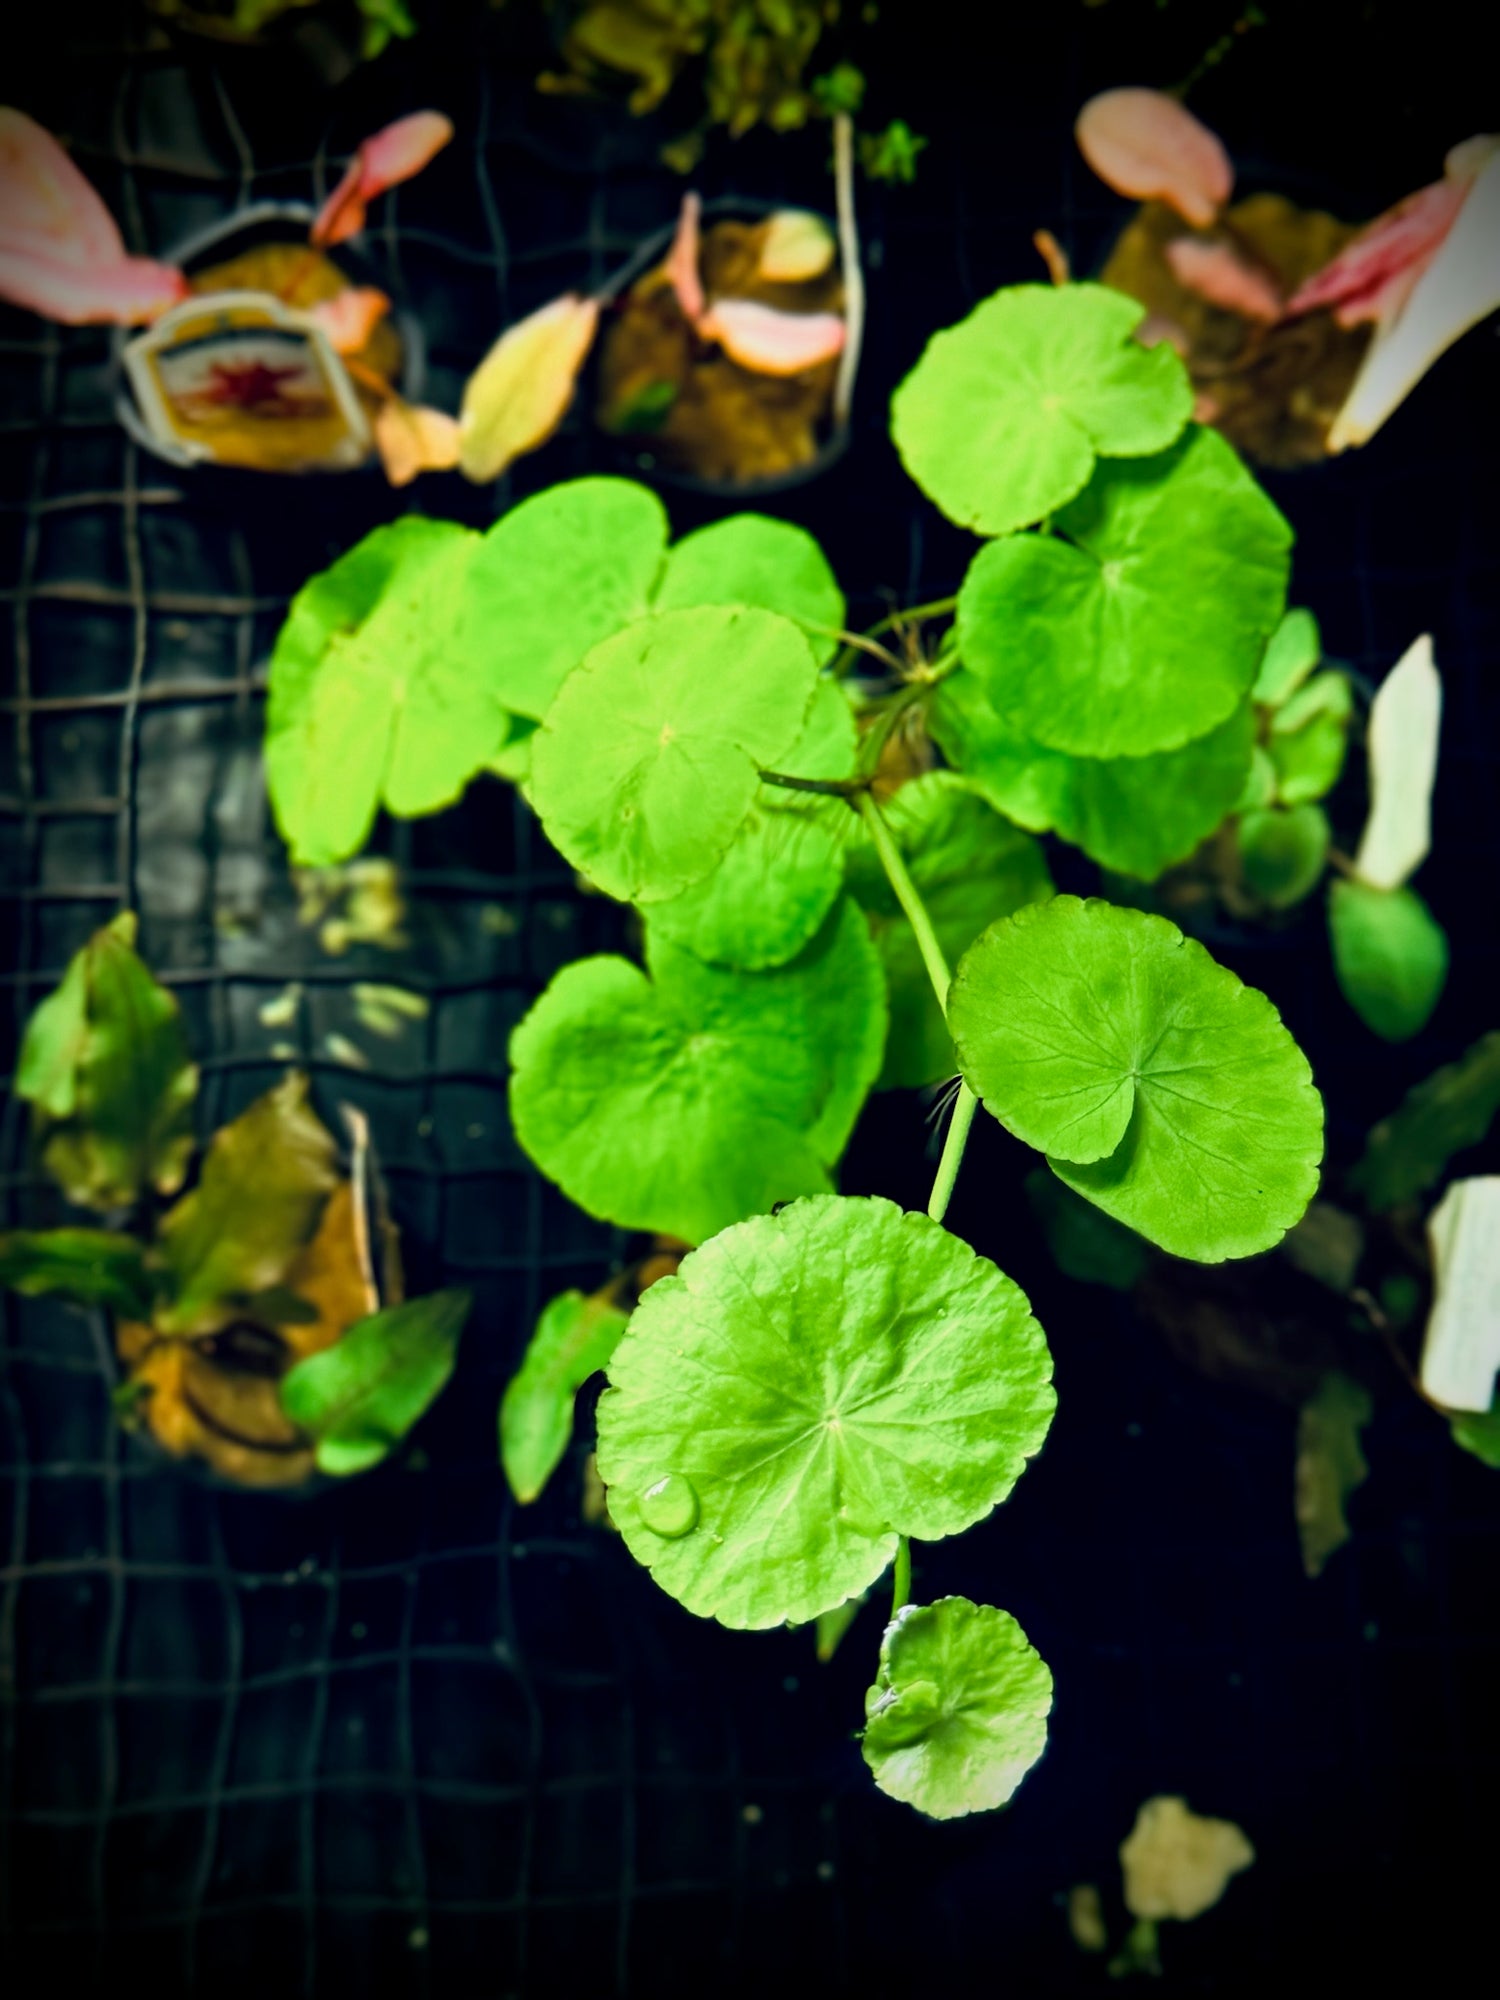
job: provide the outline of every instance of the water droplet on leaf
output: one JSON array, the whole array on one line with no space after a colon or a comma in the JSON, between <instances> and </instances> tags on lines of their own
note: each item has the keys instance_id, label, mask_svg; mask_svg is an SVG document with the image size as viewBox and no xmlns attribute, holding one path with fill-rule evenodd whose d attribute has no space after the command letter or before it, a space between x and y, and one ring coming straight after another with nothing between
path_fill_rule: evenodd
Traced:
<instances>
[{"instance_id":1,"label":"water droplet on leaf","mask_svg":"<svg viewBox=\"0 0 1500 2000\"><path fill-rule=\"evenodd\" d=\"M667 1474L652 1483L641 1496L640 1507L643 1524L654 1533L668 1539L682 1538L696 1527L699 1517L699 1498L690 1481L678 1474Z\"/></svg>"}]
</instances>

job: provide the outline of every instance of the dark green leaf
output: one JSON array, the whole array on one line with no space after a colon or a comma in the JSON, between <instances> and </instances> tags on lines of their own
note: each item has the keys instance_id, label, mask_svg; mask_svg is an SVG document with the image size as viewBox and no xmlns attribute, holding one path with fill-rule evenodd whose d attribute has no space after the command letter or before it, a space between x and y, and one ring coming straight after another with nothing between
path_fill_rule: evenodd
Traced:
<instances>
[{"instance_id":1,"label":"dark green leaf","mask_svg":"<svg viewBox=\"0 0 1500 2000\"><path fill-rule=\"evenodd\" d=\"M1331 837L1328 819L1320 807L1308 803L1286 810L1278 808L1244 813L1237 828L1241 865L1247 884L1273 909L1289 908L1307 896L1322 878Z\"/></svg>"},{"instance_id":2,"label":"dark green leaf","mask_svg":"<svg viewBox=\"0 0 1500 2000\"><path fill-rule=\"evenodd\" d=\"M1018 1288L934 1221L879 1199L818 1196L724 1230L646 1292L616 1350L599 1410L598 1468L608 1486L610 1512L632 1552L688 1610L743 1628L809 1621L872 1584L893 1559L900 1534L931 1540L963 1531L1004 1499L1044 1438L1054 1405L1047 1346Z\"/></svg>"},{"instance_id":3,"label":"dark green leaf","mask_svg":"<svg viewBox=\"0 0 1500 2000\"><path fill-rule=\"evenodd\" d=\"M293 1072L212 1138L197 1186L163 1218L158 1239L172 1281L173 1295L156 1318L161 1332L188 1335L211 1331L233 1319L250 1299L279 1285L291 1263L316 1233L327 1198L339 1180L335 1143L309 1104L307 1078Z\"/></svg>"},{"instance_id":4,"label":"dark green leaf","mask_svg":"<svg viewBox=\"0 0 1500 2000\"><path fill-rule=\"evenodd\" d=\"M1453 1157L1484 1139L1500 1109L1500 1031L1493 1031L1474 1043L1456 1063L1445 1066L1410 1091L1398 1108L1373 1128L1362 1157L1350 1174L1350 1185L1377 1214L1411 1200L1436 1183Z\"/></svg>"},{"instance_id":5,"label":"dark green leaf","mask_svg":"<svg viewBox=\"0 0 1500 2000\"><path fill-rule=\"evenodd\" d=\"M27 1296L61 1294L83 1304L108 1307L134 1320L149 1320L155 1288L142 1245L129 1236L86 1229L59 1229L41 1232L18 1231L0 1237L0 1284Z\"/></svg>"},{"instance_id":6,"label":"dark green leaf","mask_svg":"<svg viewBox=\"0 0 1500 2000\"><path fill-rule=\"evenodd\" d=\"M501 1462L515 1497L525 1505L538 1498L566 1449L573 1431L573 1409L576 1393L594 1372L606 1367L629 1315L602 1299L571 1289L548 1303L538 1320L519 1371L508 1383L500 1406L499 1435Z\"/></svg>"},{"instance_id":7,"label":"dark green leaf","mask_svg":"<svg viewBox=\"0 0 1500 2000\"><path fill-rule=\"evenodd\" d=\"M155 981L135 953L136 917L127 911L99 932L72 960L59 987L33 1013L23 1038L16 1079L17 1093L35 1104L44 1165L72 1202L103 1210L133 1205L148 1188L166 1195L181 1185L193 1147L191 1117L198 1081L175 998Z\"/></svg>"},{"instance_id":8,"label":"dark green leaf","mask_svg":"<svg viewBox=\"0 0 1500 2000\"><path fill-rule=\"evenodd\" d=\"M1340 987L1354 1012L1374 1033L1389 1041L1408 1040L1425 1026L1441 996L1448 972L1449 950L1446 935L1421 898L1410 888L1377 889L1355 879L1340 879L1330 885L1329 918L1334 965Z\"/></svg>"},{"instance_id":9,"label":"dark green leaf","mask_svg":"<svg viewBox=\"0 0 1500 2000\"><path fill-rule=\"evenodd\" d=\"M334 1345L297 1363L282 1380L279 1393L286 1416L315 1439L318 1469L339 1478L368 1470L388 1456L435 1400L453 1373L458 1341L472 1302L469 1293L450 1289L388 1308L353 1325Z\"/></svg>"},{"instance_id":10,"label":"dark green leaf","mask_svg":"<svg viewBox=\"0 0 1500 2000\"><path fill-rule=\"evenodd\" d=\"M1026 1176L1025 1191L1045 1237L1050 1254L1060 1270L1074 1280L1129 1292L1143 1275L1149 1261L1149 1250L1141 1237L1068 1188L1050 1171L1039 1169Z\"/></svg>"},{"instance_id":11,"label":"dark green leaf","mask_svg":"<svg viewBox=\"0 0 1500 2000\"><path fill-rule=\"evenodd\" d=\"M1045 1748L1053 1688L1051 1673L1013 1617L1003 1611L950 1596L923 1607L908 1605L888 1625L882 1643L878 1679L868 1692L862 1751L880 1789L935 1818L948 1819L1004 1805Z\"/></svg>"},{"instance_id":12,"label":"dark green leaf","mask_svg":"<svg viewBox=\"0 0 1500 2000\"><path fill-rule=\"evenodd\" d=\"M1455 1415L1451 1420L1451 1429L1454 1440L1460 1447L1494 1469L1500 1470L1500 1404L1485 1413Z\"/></svg>"}]
</instances>

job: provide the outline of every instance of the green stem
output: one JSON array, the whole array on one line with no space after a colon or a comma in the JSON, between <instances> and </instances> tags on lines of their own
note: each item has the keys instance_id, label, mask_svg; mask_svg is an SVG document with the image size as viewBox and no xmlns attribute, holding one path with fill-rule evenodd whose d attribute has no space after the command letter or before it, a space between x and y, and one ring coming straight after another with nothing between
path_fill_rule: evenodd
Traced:
<instances>
[{"instance_id":1,"label":"green stem","mask_svg":"<svg viewBox=\"0 0 1500 2000\"><path fill-rule=\"evenodd\" d=\"M894 1564L891 1614L893 1620L909 1601L911 1585L911 1550L909 1538L900 1535Z\"/></svg>"},{"instance_id":2,"label":"green stem","mask_svg":"<svg viewBox=\"0 0 1500 2000\"><path fill-rule=\"evenodd\" d=\"M956 609L958 601L956 595L893 612L866 631L865 636L874 638L900 624L917 622L928 618L951 614Z\"/></svg>"},{"instance_id":3,"label":"green stem","mask_svg":"<svg viewBox=\"0 0 1500 2000\"><path fill-rule=\"evenodd\" d=\"M946 1015L951 973L928 914L897 845L870 791L863 791L850 801L863 819L891 887L911 925L941 1011ZM960 1084L927 1211L934 1221L942 1222L952 1195L978 1103L967 1083Z\"/></svg>"}]
</instances>

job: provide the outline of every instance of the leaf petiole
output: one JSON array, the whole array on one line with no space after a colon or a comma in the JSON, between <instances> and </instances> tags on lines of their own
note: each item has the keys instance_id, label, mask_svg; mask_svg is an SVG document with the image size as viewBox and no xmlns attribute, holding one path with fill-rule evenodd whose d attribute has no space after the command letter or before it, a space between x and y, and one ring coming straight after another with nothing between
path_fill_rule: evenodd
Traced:
<instances>
[{"instance_id":1,"label":"leaf petiole","mask_svg":"<svg viewBox=\"0 0 1500 2000\"><path fill-rule=\"evenodd\" d=\"M891 1611L890 1615L893 1620L909 1601L911 1586L911 1546L909 1537L902 1534L899 1538L894 1564Z\"/></svg>"}]
</instances>

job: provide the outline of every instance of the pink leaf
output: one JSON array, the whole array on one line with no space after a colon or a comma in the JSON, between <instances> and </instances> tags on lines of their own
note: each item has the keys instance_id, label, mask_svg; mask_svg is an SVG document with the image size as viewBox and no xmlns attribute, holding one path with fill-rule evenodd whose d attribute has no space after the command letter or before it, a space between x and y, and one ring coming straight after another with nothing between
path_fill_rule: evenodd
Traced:
<instances>
[{"instance_id":1,"label":"pink leaf","mask_svg":"<svg viewBox=\"0 0 1500 2000\"><path fill-rule=\"evenodd\" d=\"M337 187L322 206L311 228L310 241L325 248L350 238L364 228L368 204L387 189L413 177L453 138L452 121L438 112L424 111L404 117L362 142Z\"/></svg>"},{"instance_id":2,"label":"pink leaf","mask_svg":"<svg viewBox=\"0 0 1500 2000\"><path fill-rule=\"evenodd\" d=\"M663 268L669 278L684 316L695 327L700 320L705 308L705 297L699 269L701 204L697 193L690 192L684 195L674 240Z\"/></svg>"},{"instance_id":3,"label":"pink leaf","mask_svg":"<svg viewBox=\"0 0 1500 2000\"><path fill-rule=\"evenodd\" d=\"M1169 242L1165 248L1166 261L1179 283L1215 306L1270 325L1282 316L1284 300L1272 276L1246 259L1229 244L1184 237Z\"/></svg>"},{"instance_id":4,"label":"pink leaf","mask_svg":"<svg viewBox=\"0 0 1500 2000\"><path fill-rule=\"evenodd\" d=\"M465 386L461 411L461 468L469 479L484 483L498 477L515 458L537 447L553 434L566 412L597 327L599 301L570 292L505 331Z\"/></svg>"},{"instance_id":5,"label":"pink leaf","mask_svg":"<svg viewBox=\"0 0 1500 2000\"><path fill-rule=\"evenodd\" d=\"M55 139L22 111L0 106L0 248L28 250L61 264L113 263L125 258L125 248L120 232L100 197Z\"/></svg>"},{"instance_id":6,"label":"pink leaf","mask_svg":"<svg viewBox=\"0 0 1500 2000\"><path fill-rule=\"evenodd\" d=\"M1332 261L1301 286L1288 304L1288 315L1331 307L1340 326L1389 320L1398 313L1419 276L1450 231L1469 192L1471 179L1454 177L1435 183L1406 198L1366 227Z\"/></svg>"},{"instance_id":7,"label":"pink leaf","mask_svg":"<svg viewBox=\"0 0 1500 2000\"><path fill-rule=\"evenodd\" d=\"M1075 124L1076 140L1090 166L1114 191L1141 201L1156 199L1167 203L1196 227L1206 227L1229 198L1233 184L1233 170L1221 142L1176 100L1151 90L1122 87L1094 97L1083 108Z\"/></svg>"},{"instance_id":8,"label":"pink leaf","mask_svg":"<svg viewBox=\"0 0 1500 2000\"><path fill-rule=\"evenodd\" d=\"M408 404L398 396L392 396L380 407L373 421L375 441L390 485L400 487L408 484L423 470L448 470L458 464L460 451L460 426L454 418L432 407Z\"/></svg>"},{"instance_id":9,"label":"pink leaf","mask_svg":"<svg viewBox=\"0 0 1500 2000\"><path fill-rule=\"evenodd\" d=\"M753 301L728 299L717 301L700 320L697 329L703 338L718 341L732 360L754 372L776 376L795 375L836 357L842 351L846 336L845 321L833 313L788 313Z\"/></svg>"},{"instance_id":10,"label":"pink leaf","mask_svg":"<svg viewBox=\"0 0 1500 2000\"><path fill-rule=\"evenodd\" d=\"M348 287L310 309L308 316L318 324L338 354L355 355L366 346L376 326L389 310L390 302L387 296L375 287Z\"/></svg>"},{"instance_id":11,"label":"pink leaf","mask_svg":"<svg viewBox=\"0 0 1500 2000\"><path fill-rule=\"evenodd\" d=\"M187 283L180 270L149 260L122 256L109 263L83 265L30 254L0 240L0 297L66 325L107 324L133 325L148 322L187 295Z\"/></svg>"}]
</instances>

